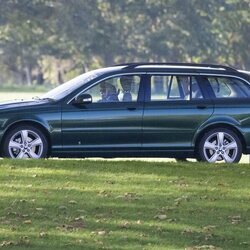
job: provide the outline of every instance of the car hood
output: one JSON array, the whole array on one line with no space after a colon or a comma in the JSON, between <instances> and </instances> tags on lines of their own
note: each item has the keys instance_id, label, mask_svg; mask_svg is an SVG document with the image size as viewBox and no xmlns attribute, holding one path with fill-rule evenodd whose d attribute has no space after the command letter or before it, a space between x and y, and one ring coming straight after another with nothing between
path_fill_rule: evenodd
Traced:
<instances>
[{"instance_id":1,"label":"car hood","mask_svg":"<svg viewBox=\"0 0 250 250\"><path fill-rule=\"evenodd\" d=\"M17 108L24 107L32 106L41 104L42 103L49 102L46 100L32 100L34 99L26 100L21 99L19 100L15 100L0 102L0 110L5 109Z\"/></svg>"}]
</instances>

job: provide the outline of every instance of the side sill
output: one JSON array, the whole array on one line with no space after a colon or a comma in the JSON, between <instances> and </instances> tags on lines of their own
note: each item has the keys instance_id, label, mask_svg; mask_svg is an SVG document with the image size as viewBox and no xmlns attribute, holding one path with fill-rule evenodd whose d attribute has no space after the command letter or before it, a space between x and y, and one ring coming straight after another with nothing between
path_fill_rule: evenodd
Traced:
<instances>
[{"instance_id":1,"label":"side sill","mask_svg":"<svg viewBox=\"0 0 250 250\"><path fill-rule=\"evenodd\" d=\"M114 158L118 157L125 158L131 158L129 157L138 158L155 158L159 157L166 158L195 158L195 154L193 150L155 150L137 151L133 150L129 151L121 151L107 150L103 151L99 150L100 151L96 151L90 150L92 151L84 151L80 152L72 151L59 151L55 152L55 151L51 153L51 157L70 158L81 157L79 158L91 157L95 157Z\"/></svg>"}]
</instances>

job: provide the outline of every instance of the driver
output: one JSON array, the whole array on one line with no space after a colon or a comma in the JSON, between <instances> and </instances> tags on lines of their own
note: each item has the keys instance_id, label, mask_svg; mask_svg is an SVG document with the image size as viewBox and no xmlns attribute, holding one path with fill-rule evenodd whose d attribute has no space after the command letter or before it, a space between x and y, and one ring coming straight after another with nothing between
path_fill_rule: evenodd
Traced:
<instances>
[{"instance_id":1,"label":"driver","mask_svg":"<svg viewBox=\"0 0 250 250\"><path fill-rule=\"evenodd\" d=\"M105 81L100 84L100 88L101 100L100 98L99 102L116 102L120 101L118 99L118 93L115 87L111 84Z\"/></svg>"}]
</instances>

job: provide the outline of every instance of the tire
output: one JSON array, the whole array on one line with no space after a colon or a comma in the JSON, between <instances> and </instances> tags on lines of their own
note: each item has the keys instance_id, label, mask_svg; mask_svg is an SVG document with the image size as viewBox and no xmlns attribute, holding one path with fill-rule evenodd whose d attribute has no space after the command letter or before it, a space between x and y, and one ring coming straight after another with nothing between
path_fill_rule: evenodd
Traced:
<instances>
[{"instance_id":1,"label":"tire","mask_svg":"<svg viewBox=\"0 0 250 250\"><path fill-rule=\"evenodd\" d=\"M216 128L204 134L199 144L198 153L198 159L211 163L220 162L218 161L223 161L227 163L236 163L240 161L242 154L242 144L237 134L232 131L233 130L222 128Z\"/></svg>"},{"instance_id":2,"label":"tire","mask_svg":"<svg viewBox=\"0 0 250 250\"><path fill-rule=\"evenodd\" d=\"M17 159L32 158L36 159L41 158L46 158L48 153L48 142L44 134L37 128L33 126L27 125L21 125L9 131L6 135L3 145L3 156L9 158Z\"/></svg>"}]
</instances>

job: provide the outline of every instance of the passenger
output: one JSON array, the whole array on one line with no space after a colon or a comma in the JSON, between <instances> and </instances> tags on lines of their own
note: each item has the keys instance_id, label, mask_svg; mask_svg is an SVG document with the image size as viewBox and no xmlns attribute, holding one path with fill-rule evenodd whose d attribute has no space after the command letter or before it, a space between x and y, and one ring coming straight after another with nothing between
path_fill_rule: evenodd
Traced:
<instances>
[{"instance_id":1,"label":"passenger","mask_svg":"<svg viewBox=\"0 0 250 250\"><path fill-rule=\"evenodd\" d=\"M193 82L192 83L192 99L199 99L203 98L201 91L197 82L195 81Z\"/></svg>"},{"instance_id":2,"label":"passenger","mask_svg":"<svg viewBox=\"0 0 250 250\"><path fill-rule=\"evenodd\" d=\"M189 77L185 76L180 76L182 77L178 77L178 82L180 83L183 93L183 99L186 100L190 100L190 81Z\"/></svg>"},{"instance_id":3,"label":"passenger","mask_svg":"<svg viewBox=\"0 0 250 250\"><path fill-rule=\"evenodd\" d=\"M131 88L133 80L133 77L131 76L123 76L120 78L120 82L122 87L122 92L119 96L119 100L123 102L130 102L132 101Z\"/></svg>"}]
</instances>

